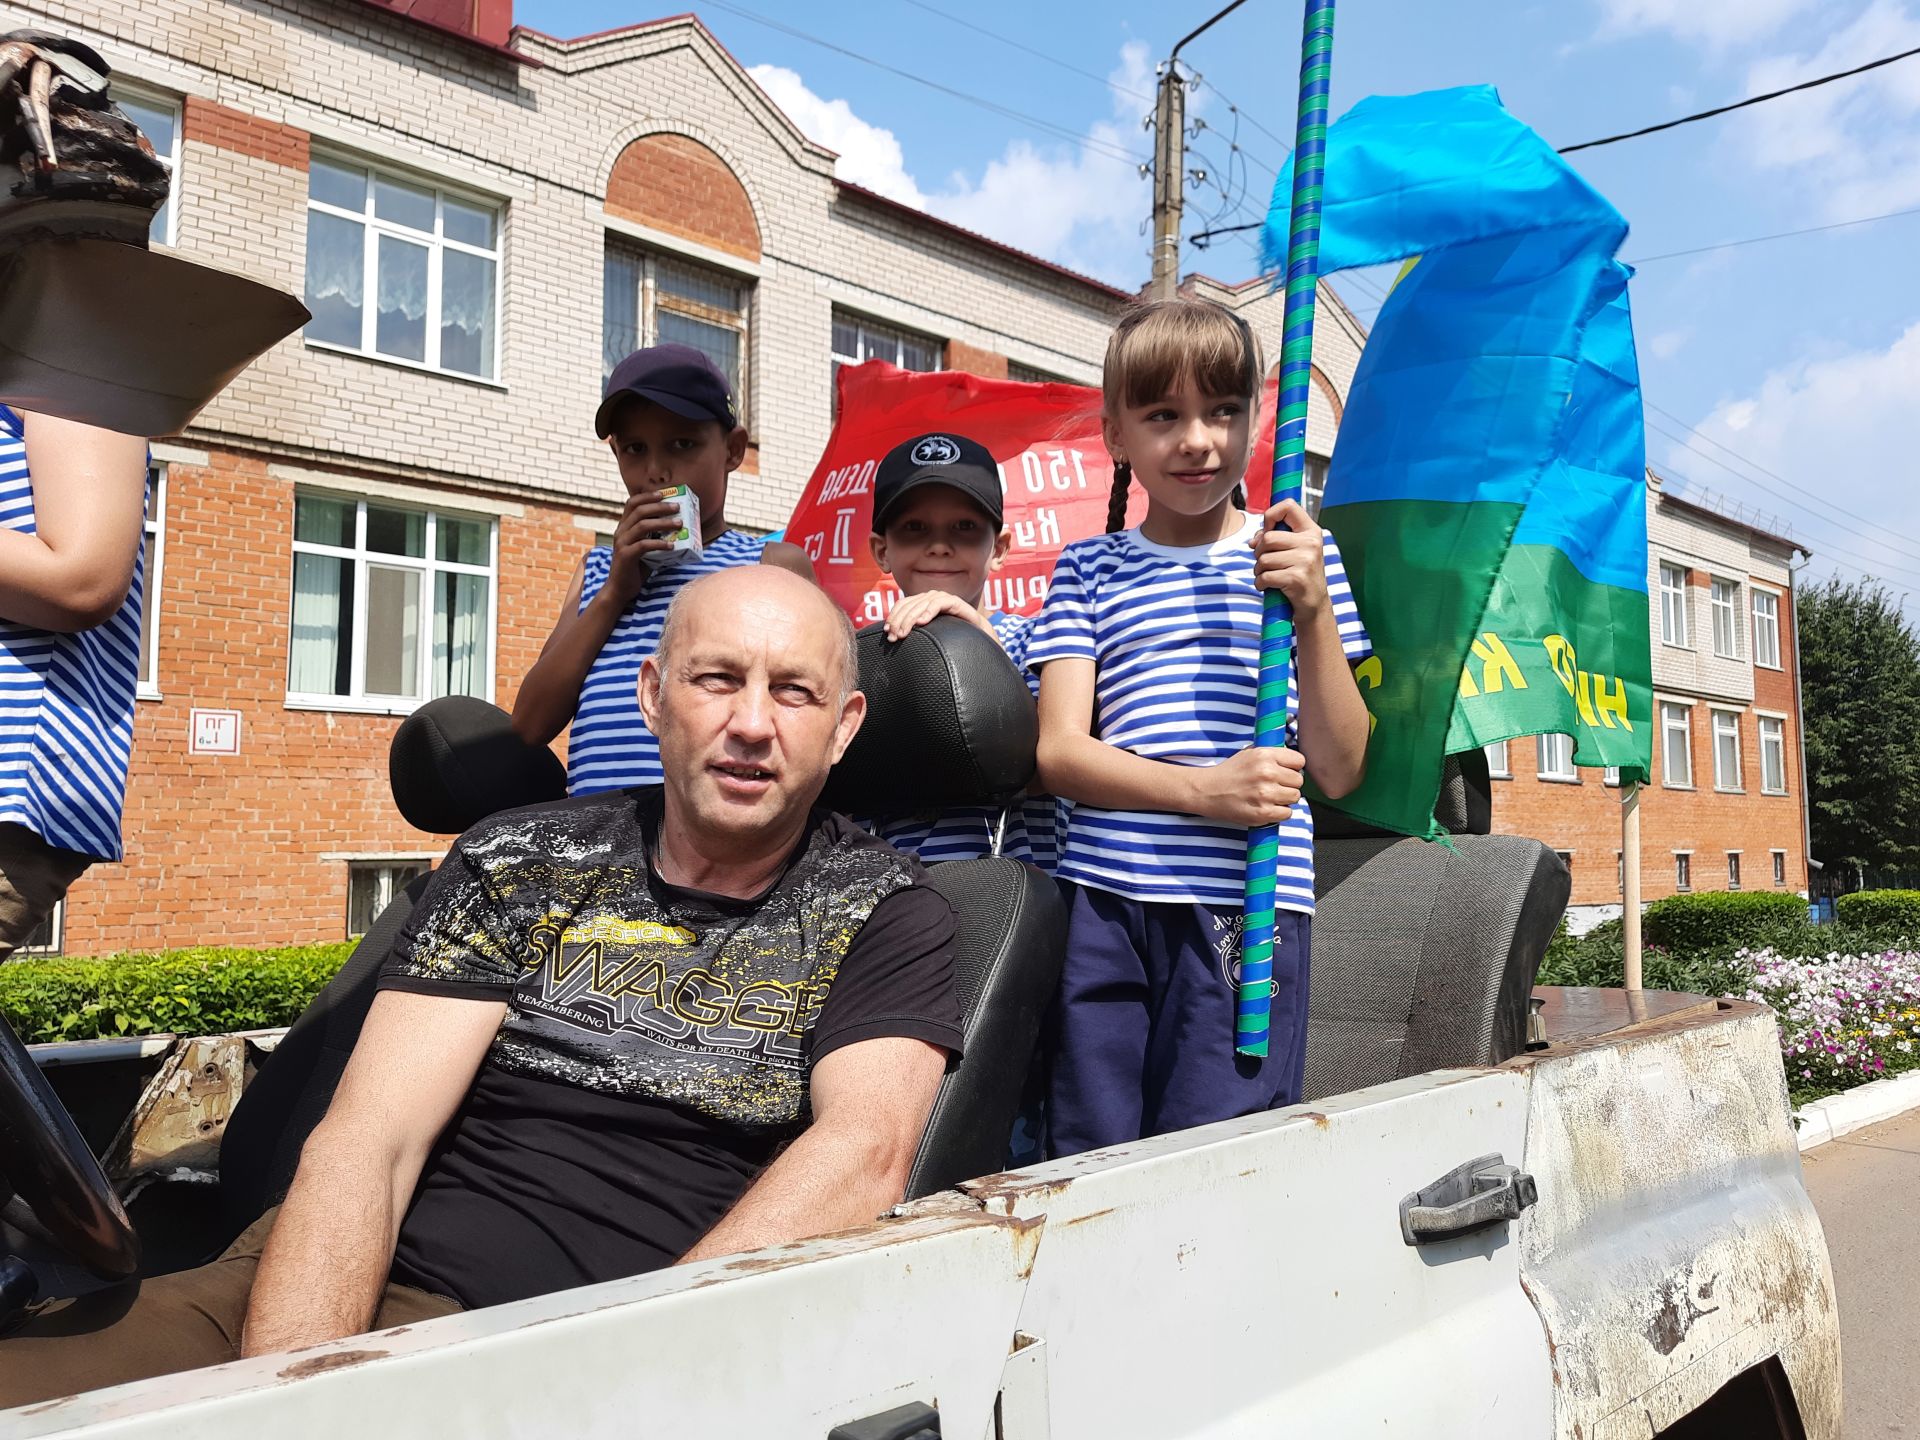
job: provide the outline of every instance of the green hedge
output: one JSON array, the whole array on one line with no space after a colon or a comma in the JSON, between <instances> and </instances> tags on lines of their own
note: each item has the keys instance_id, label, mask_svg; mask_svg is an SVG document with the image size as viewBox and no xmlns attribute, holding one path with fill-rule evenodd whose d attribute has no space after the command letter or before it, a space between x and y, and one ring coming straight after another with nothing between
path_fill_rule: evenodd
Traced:
<instances>
[{"instance_id":1,"label":"green hedge","mask_svg":"<svg viewBox=\"0 0 1920 1440\"><path fill-rule=\"evenodd\" d=\"M0 1010L25 1043L169 1032L192 1036L289 1025L344 962L356 942L343 942L260 950L214 947L91 958L26 959L0 965Z\"/></svg>"},{"instance_id":2,"label":"green hedge","mask_svg":"<svg viewBox=\"0 0 1920 1440\"><path fill-rule=\"evenodd\" d=\"M1625 984L1622 921L1612 918L1577 939L1569 934L1563 920L1546 951L1536 982L1542 985L1621 987ZM1732 960L1730 952L1717 950L1701 953L1675 951L1643 944L1642 959L1643 984L1646 988L1721 997L1746 993L1751 979L1751 969Z\"/></svg>"},{"instance_id":3,"label":"green hedge","mask_svg":"<svg viewBox=\"0 0 1920 1440\"><path fill-rule=\"evenodd\" d=\"M1920 890L1878 890L1841 895L1836 902L1836 916L1840 924L1851 929L1895 933L1920 940Z\"/></svg>"},{"instance_id":4,"label":"green hedge","mask_svg":"<svg viewBox=\"0 0 1920 1440\"><path fill-rule=\"evenodd\" d=\"M1670 896L1648 905L1643 918L1643 939L1647 945L1695 955L1744 948L1758 948L1778 941L1784 933L1796 935L1807 925L1808 903L1795 894L1774 892L1705 892Z\"/></svg>"}]
</instances>

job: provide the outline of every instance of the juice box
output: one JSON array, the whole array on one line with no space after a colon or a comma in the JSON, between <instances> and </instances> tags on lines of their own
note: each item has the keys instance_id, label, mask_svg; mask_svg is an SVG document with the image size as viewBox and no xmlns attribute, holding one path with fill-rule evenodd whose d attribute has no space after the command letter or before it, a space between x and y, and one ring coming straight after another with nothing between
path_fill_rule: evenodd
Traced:
<instances>
[{"instance_id":1,"label":"juice box","mask_svg":"<svg viewBox=\"0 0 1920 1440\"><path fill-rule=\"evenodd\" d=\"M685 485L667 486L661 493L662 499L678 506L678 516L666 522L673 528L655 534L655 538L664 538L673 541L673 549L647 553L644 558L649 565L671 564L687 559L699 559L703 553L700 508L697 496Z\"/></svg>"}]
</instances>

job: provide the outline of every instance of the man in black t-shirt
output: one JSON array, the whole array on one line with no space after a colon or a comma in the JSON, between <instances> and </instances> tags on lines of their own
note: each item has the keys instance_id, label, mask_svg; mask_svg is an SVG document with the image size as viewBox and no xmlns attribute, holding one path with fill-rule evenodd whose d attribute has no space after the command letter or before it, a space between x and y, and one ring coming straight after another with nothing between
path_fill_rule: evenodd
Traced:
<instances>
[{"instance_id":1,"label":"man in black t-shirt","mask_svg":"<svg viewBox=\"0 0 1920 1440\"><path fill-rule=\"evenodd\" d=\"M667 782L504 812L467 831L437 872L380 978L380 988L327 1116L309 1137L286 1201L213 1265L147 1282L117 1323L94 1327L54 1314L0 1347L0 1406L258 1354L863 1224L898 1201L944 1068L961 1043L951 952L956 919L916 863L815 805L827 775L861 723L850 625L819 590L787 572L755 565L707 576L680 592L640 680L639 706L659 742Z\"/></svg>"}]
</instances>

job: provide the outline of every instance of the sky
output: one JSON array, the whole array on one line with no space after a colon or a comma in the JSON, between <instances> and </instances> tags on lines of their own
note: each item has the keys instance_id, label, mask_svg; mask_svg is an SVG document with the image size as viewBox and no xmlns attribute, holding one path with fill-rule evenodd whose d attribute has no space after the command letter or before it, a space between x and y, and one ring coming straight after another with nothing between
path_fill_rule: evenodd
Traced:
<instances>
[{"instance_id":1,"label":"sky","mask_svg":"<svg viewBox=\"0 0 1920 1440\"><path fill-rule=\"evenodd\" d=\"M1745 518L1792 535L1814 552L1809 576L1875 577L1920 622L1920 213L1843 226L1839 223L1920 208L1920 55L1861 76L1690 126L1569 157L1633 227L1621 257L1639 266L1631 292L1647 410L1649 462L1676 488L1743 507ZM1226 0L714 0L696 13L805 133L839 152L839 175L1046 258L1131 289L1148 278L1149 117L1157 63ZM1637 128L1920 46L1920 0L1498 0L1489 6L1375 0L1340 7L1331 102L1335 116L1363 97L1490 82L1514 113L1558 146ZM1190 166L1208 174L1189 189L1186 233L1260 219L1290 142L1300 19L1299 0L1250 0L1184 49L1182 63L1200 78L1189 98ZM557 35L579 35L668 13L623 0L517 0L516 20ZM1182 268L1237 282L1258 273L1257 231L1182 249ZM1364 321L1378 308L1381 275L1333 280ZM1727 245L1822 225L1816 234Z\"/></svg>"}]
</instances>

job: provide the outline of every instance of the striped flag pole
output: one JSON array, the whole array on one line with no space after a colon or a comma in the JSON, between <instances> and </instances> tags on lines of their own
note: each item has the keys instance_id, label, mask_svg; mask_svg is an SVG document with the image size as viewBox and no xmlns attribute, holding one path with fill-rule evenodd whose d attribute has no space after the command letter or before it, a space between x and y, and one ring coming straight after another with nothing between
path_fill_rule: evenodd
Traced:
<instances>
[{"instance_id":1,"label":"striped flag pole","mask_svg":"<svg viewBox=\"0 0 1920 1440\"><path fill-rule=\"evenodd\" d=\"M1335 0L1306 0L1304 20L1285 287L1284 329L1276 424L1271 503L1300 498L1306 434L1334 17ZM1239 1054L1267 1056L1271 1014L1278 830L1265 825L1250 832L1246 873L1240 980L1237 999L1235 1048ZM1279 590L1264 593L1255 745L1275 748L1285 743L1294 640L1291 608Z\"/></svg>"}]
</instances>

